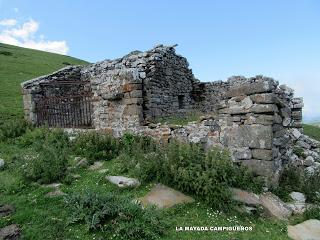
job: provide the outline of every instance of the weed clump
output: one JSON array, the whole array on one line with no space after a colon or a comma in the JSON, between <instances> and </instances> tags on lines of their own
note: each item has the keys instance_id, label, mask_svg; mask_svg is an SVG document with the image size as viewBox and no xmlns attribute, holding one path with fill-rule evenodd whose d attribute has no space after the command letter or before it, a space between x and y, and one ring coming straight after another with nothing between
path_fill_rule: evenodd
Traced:
<instances>
[{"instance_id":1,"label":"weed clump","mask_svg":"<svg viewBox=\"0 0 320 240\"><path fill-rule=\"evenodd\" d=\"M100 193L89 191L87 193L73 194L65 198L66 207L70 210L71 214L69 220L69 224L80 222L85 223L88 230L101 230L107 234L112 235L113 239L151 240L158 239L165 234L165 230L167 225L162 219L160 212L152 208L148 208L144 209L139 205L124 197L122 197L109 193Z\"/></svg>"}]
</instances>

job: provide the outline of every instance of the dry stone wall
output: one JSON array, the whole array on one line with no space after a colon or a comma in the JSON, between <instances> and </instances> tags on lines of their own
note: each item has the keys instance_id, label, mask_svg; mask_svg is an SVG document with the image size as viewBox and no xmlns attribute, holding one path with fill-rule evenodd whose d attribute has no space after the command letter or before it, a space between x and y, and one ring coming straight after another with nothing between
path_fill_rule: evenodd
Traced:
<instances>
[{"instance_id":1,"label":"dry stone wall","mask_svg":"<svg viewBox=\"0 0 320 240\"><path fill-rule=\"evenodd\" d=\"M63 81L80 81L89 83L93 95L92 100L93 109L92 114L93 128L108 132L118 137L129 131L138 134L145 134L165 143L173 139L188 142L203 144L205 148L209 149L213 146L221 146L229 149L235 163L246 165L258 175L265 177L269 183L276 183L280 172L284 165L290 163L304 166L311 172L320 165L319 160L319 143L303 134L302 125L302 115L303 99L294 97L292 89L270 78L259 76L248 78L238 76L230 78L226 81L208 82L201 82L194 77L186 59L175 53L174 46L167 46L159 45L145 52L134 51L124 57L113 60L108 60L87 66L66 68L47 76L41 77L27 82L22 85L23 89L26 117L34 123L34 103L47 94L60 94L67 91L81 91L81 89L56 89L54 93L50 90L41 86L40 82ZM191 122L185 126L153 124L156 119L164 117L187 115L192 112L202 112L203 116L196 122Z\"/></svg>"}]
</instances>

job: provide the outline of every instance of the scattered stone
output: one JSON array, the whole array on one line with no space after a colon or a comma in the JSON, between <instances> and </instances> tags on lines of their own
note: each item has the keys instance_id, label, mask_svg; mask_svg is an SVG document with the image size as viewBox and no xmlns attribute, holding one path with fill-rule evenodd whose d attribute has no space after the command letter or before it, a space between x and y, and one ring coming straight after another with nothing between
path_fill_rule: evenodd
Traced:
<instances>
[{"instance_id":1,"label":"scattered stone","mask_svg":"<svg viewBox=\"0 0 320 240\"><path fill-rule=\"evenodd\" d=\"M292 198L294 202L301 203L305 203L305 201L306 199L304 194L300 192L291 192L290 195L291 199Z\"/></svg>"},{"instance_id":2,"label":"scattered stone","mask_svg":"<svg viewBox=\"0 0 320 240\"><path fill-rule=\"evenodd\" d=\"M5 161L2 159L0 159L0 170L4 168L5 165Z\"/></svg>"},{"instance_id":3,"label":"scattered stone","mask_svg":"<svg viewBox=\"0 0 320 240\"><path fill-rule=\"evenodd\" d=\"M14 214L15 208L11 205L6 204L4 205L0 205L0 217L4 217L12 214L13 212Z\"/></svg>"},{"instance_id":4,"label":"scattered stone","mask_svg":"<svg viewBox=\"0 0 320 240\"><path fill-rule=\"evenodd\" d=\"M320 221L315 219L311 219L302 223L292 226L288 226L288 236L294 240L320 240Z\"/></svg>"},{"instance_id":5,"label":"scattered stone","mask_svg":"<svg viewBox=\"0 0 320 240\"><path fill-rule=\"evenodd\" d=\"M79 161L75 161L77 162L76 165L78 167L86 167L88 164L88 162L86 158L82 158L81 160L81 157Z\"/></svg>"},{"instance_id":6,"label":"scattered stone","mask_svg":"<svg viewBox=\"0 0 320 240\"><path fill-rule=\"evenodd\" d=\"M304 165L307 166L312 166L314 163L315 162L313 157L312 156L308 156L304 161Z\"/></svg>"},{"instance_id":7,"label":"scattered stone","mask_svg":"<svg viewBox=\"0 0 320 240\"><path fill-rule=\"evenodd\" d=\"M303 214L308 207L310 206L305 203L293 202L295 203L286 203L286 204L293 212L293 214Z\"/></svg>"},{"instance_id":8,"label":"scattered stone","mask_svg":"<svg viewBox=\"0 0 320 240\"><path fill-rule=\"evenodd\" d=\"M238 211L241 213L246 213L251 215L252 214L256 213L258 210L256 207L249 206L243 205L242 206L241 205L239 209L238 207Z\"/></svg>"},{"instance_id":9,"label":"scattered stone","mask_svg":"<svg viewBox=\"0 0 320 240\"><path fill-rule=\"evenodd\" d=\"M60 183L50 183L52 184L48 184L42 185L43 187L56 189L60 187L62 184Z\"/></svg>"},{"instance_id":10,"label":"scattered stone","mask_svg":"<svg viewBox=\"0 0 320 240\"><path fill-rule=\"evenodd\" d=\"M62 196L67 194L63 192L59 189L55 189L55 190L50 192L45 195L51 197L58 196Z\"/></svg>"},{"instance_id":11,"label":"scattered stone","mask_svg":"<svg viewBox=\"0 0 320 240\"><path fill-rule=\"evenodd\" d=\"M71 175L73 179L80 179L81 177L81 175L77 174L73 174Z\"/></svg>"},{"instance_id":12,"label":"scattered stone","mask_svg":"<svg viewBox=\"0 0 320 240\"><path fill-rule=\"evenodd\" d=\"M194 202L194 199L180 192L166 186L160 184L156 184L147 195L139 199L141 202L143 206L151 205L155 205L159 208L169 208L177 204L188 203Z\"/></svg>"},{"instance_id":13,"label":"scattered stone","mask_svg":"<svg viewBox=\"0 0 320 240\"><path fill-rule=\"evenodd\" d=\"M103 167L103 162L99 161L95 161L97 162L93 162L95 163L89 167L89 170L98 170Z\"/></svg>"},{"instance_id":14,"label":"scattered stone","mask_svg":"<svg viewBox=\"0 0 320 240\"><path fill-rule=\"evenodd\" d=\"M247 191L236 188L230 188L232 195L232 199L236 201L241 202L247 205L256 206L261 204L260 200L258 195L254 194L255 193L247 192Z\"/></svg>"},{"instance_id":15,"label":"scattered stone","mask_svg":"<svg viewBox=\"0 0 320 240\"><path fill-rule=\"evenodd\" d=\"M108 172L108 169L102 169L98 170L99 173L103 174Z\"/></svg>"},{"instance_id":16,"label":"scattered stone","mask_svg":"<svg viewBox=\"0 0 320 240\"><path fill-rule=\"evenodd\" d=\"M298 129L294 128L292 131L292 135L293 135L295 139L299 139L300 138L302 134Z\"/></svg>"},{"instance_id":17,"label":"scattered stone","mask_svg":"<svg viewBox=\"0 0 320 240\"><path fill-rule=\"evenodd\" d=\"M19 226L17 224L13 224L8 226L7 226L0 229L0 239L3 240L16 240L20 239L21 234L21 230Z\"/></svg>"},{"instance_id":18,"label":"scattered stone","mask_svg":"<svg viewBox=\"0 0 320 240\"><path fill-rule=\"evenodd\" d=\"M288 207L286 205L282 200L273 194L269 192L260 195L260 200L262 205L265 210L267 215L274 218L282 220L286 220L292 214L292 210Z\"/></svg>"},{"instance_id":19,"label":"scattered stone","mask_svg":"<svg viewBox=\"0 0 320 240\"><path fill-rule=\"evenodd\" d=\"M107 176L106 179L110 182L116 185L121 188L131 187L135 187L140 186L140 184L139 180L132 178L130 178L122 176Z\"/></svg>"}]
</instances>

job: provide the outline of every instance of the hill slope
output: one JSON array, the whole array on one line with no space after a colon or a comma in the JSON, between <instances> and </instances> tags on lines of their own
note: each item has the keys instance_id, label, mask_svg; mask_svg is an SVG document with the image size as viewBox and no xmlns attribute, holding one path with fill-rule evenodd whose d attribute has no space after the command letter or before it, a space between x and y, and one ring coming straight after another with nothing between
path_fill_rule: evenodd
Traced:
<instances>
[{"instance_id":1,"label":"hill slope","mask_svg":"<svg viewBox=\"0 0 320 240\"><path fill-rule=\"evenodd\" d=\"M50 73L68 65L79 65L88 64L85 61L67 56L30 49L23 48L0 43L0 122L6 119L22 118L23 114L23 108L20 83L38 76L44 75Z\"/></svg>"}]
</instances>

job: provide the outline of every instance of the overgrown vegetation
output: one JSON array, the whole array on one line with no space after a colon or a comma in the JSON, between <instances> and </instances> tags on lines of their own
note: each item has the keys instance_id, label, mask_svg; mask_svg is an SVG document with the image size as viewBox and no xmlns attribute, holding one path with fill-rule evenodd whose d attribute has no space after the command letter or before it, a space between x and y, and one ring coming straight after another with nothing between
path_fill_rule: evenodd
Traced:
<instances>
[{"instance_id":1,"label":"overgrown vegetation","mask_svg":"<svg viewBox=\"0 0 320 240\"><path fill-rule=\"evenodd\" d=\"M288 165L283 170L279 180L279 184L278 188L274 189L274 192L281 198L286 201L290 201L289 193L293 191L301 192L305 194L308 202L315 203L320 203L320 170L316 170L312 175L304 171L304 169L298 166Z\"/></svg>"},{"instance_id":2,"label":"overgrown vegetation","mask_svg":"<svg viewBox=\"0 0 320 240\"><path fill-rule=\"evenodd\" d=\"M130 199L109 193L100 193L89 191L88 192L79 194L73 194L65 198L66 206L70 210L71 214L69 219L69 223L84 222L89 230L100 230L108 234L112 235L112 239L125 239L140 240L144 239L148 240L157 239L164 235L167 225L161 216L160 212L152 208L143 209L140 205L133 203Z\"/></svg>"},{"instance_id":3,"label":"overgrown vegetation","mask_svg":"<svg viewBox=\"0 0 320 240\"><path fill-rule=\"evenodd\" d=\"M69 147L69 140L67 135L61 130L44 130L44 139L40 139L34 142L29 153L25 153L21 156L19 156L19 161L21 164L21 170L24 177L29 180L36 181L43 183L49 183L60 180L65 176L67 168L69 157L68 149Z\"/></svg>"},{"instance_id":4,"label":"overgrown vegetation","mask_svg":"<svg viewBox=\"0 0 320 240\"><path fill-rule=\"evenodd\" d=\"M216 209L226 209L232 207L230 196L229 187L238 187L257 192L261 191L263 182L258 179L254 178L253 174L246 169L233 164L228 152L219 148L214 148L206 153L201 145L193 144L187 144L176 142L172 142L167 145L157 147L150 138L142 137L137 141L133 141L129 144L125 144L126 148L124 153L120 155L117 159L120 164L121 171L137 177L145 182L156 181L172 186L186 193L189 193L199 197ZM126 139L130 139L130 135L126 135L123 141L127 143ZM138 138L131 136L131 139Z\"/></svg>"},{"instance_id":5,"label":"overgrown vegetation","mask_svg":"<svg viewBox=\"0 0 320 240\"><path fill-rule=\"evenodd\" d=\"M103 134L95 132L84 133L79 135L75 140L73 144L73 150L75 154L84 157L88 159L90 163L92 163L97 160L110 160L118 155L120 148L120 144L118 140L108 134Z\"/></svg>"},{"instance_id":6,"label":"overgrown vegetation","mask_svg":"<svg viewBox=\"0 0 320 240\"><path fill-rule=\"evenodd\" d=\"M22 136L27 130L32 128L26 121L22 120L11 120L13 121L0 122L0 141L8 141L8 140Z\"/></svg>"}]
</instances>

